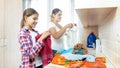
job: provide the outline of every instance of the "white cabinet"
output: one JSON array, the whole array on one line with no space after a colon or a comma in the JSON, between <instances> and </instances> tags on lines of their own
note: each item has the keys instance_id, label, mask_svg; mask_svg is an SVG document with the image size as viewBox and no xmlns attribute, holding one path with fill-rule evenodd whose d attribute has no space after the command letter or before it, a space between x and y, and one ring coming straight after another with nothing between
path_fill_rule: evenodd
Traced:
<instances>
[{"instance_id":1,"label":"white cabinet","mask_svg":"<svg viewBox=\"0 0 120 68\"><path fill-rule=\"evenodd\" d=\"M0 9L3 11L0 11L0 47L4 46L3 45L4 37L4 0L1 0L0 3Z\"/></svg>"},{"instance_id":2,"label":"white cabinet","mask_svg":"<svg viewBox=\"0 0 120 68\"><path fill-rule=\"evenodd\" d=\"M20 45L18 43L18 37L17 39L19 30L19 25L21 20L22 14L22 0L9 0L11 1L7 0L0 0L0 68L18 68L18 67L20 64L20 58L21 60L20 55L19 51L20 53L19 47ZM16 62L18 63L15 63Z\"/></svg>"},{"instance_id":3,"label":"white cabinet","mask_svg":"<svg viewBox=\"0 0 120 68\"><path fill-rule=\"evenodd\" d=\"M79 17L79 18L81 21L84 27L93 26L104 25L102 24L106 23L111 20L114 16L116 12L118 6L119 7L120 6L119 2L120 4L120 1L118 0L75 0L75 9Z\"/></svg>"},{"instance_id":4,"label":"white cabinet","mask_svg":"<svg viewBox=\"0 0 120 68\"><path fill-rule=\"evenodd\" d=\"M3 53L3 47L4 37L3 39L4 35L4 0L0 0L0 10L1 8L0 13L0 68L3 68L3 56L4 58Z\"/></svg>"},{"instance_id":5,"label":"white cabinet","mask_svg":"<svg viewBox=\"0 0 120 68\"><path fill-rule=\"evenodd\" d=\"M116 7L120 6L119 2L120 4L120 0L75 0L75 9L89 8L94 8L107 7Z\"/></svg>"},{"instance_id":6,"label":"white cabinet","mask_svg":"<svg viewBox=\"0 0 120 68\"><path fill-rule=\"evenodd\" d=\"M105 24L113 19L115 15L117 8L118 7L103 7L99 8L86 8L82 9L84 8L80 9L76 9L78 15L80 20L81 20L82 23L84 27L95 26L100 26Z\"/></svg>"}]
</instances>

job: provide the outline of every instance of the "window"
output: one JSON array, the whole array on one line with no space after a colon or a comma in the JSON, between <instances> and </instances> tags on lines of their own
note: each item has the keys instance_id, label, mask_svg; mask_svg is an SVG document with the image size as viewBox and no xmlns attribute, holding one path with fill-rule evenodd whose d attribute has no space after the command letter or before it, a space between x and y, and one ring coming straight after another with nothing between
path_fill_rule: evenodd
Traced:
<instances>
[{"instance_id":1,"label":"window","mask_svg":"<svg viewBox=\"0 0 120 68\"><path fill-rule=\"evenodd\" d=\"M52 9L55 8L60 8L62 10L63 16L62 14L62 19L60 23L62 24L60 25L64 25L71 22L74 22L74 2L71 2L75 0L49 0L51 1L47 0L23 0L24 4L23 2L23 9L30 7L33 8L38 11L39 15L39 19L38 22L39 22L36 27L36 28L40 33L46 30L47 30L48 23L50 20L50 14Z\"/></svg>"},{"instance_id":2,"label":"window","mask_svg":"<svg viewBox=\"0 0 120 68\"><path fill-rule=\"evenodd\" d=\"M52 9L57 8L61 9L62 11L62 19L60 23L62 26L66 25L68 23L74 23L74 22L79 24L77 25L82 25L78 23L78 19L79 20L77 16L76 12L74 8L74 0L24 0L26 1L22 1L25 2L24 5L24 7L31 7L38 11L39 15L39 18L38 23L36 27L36 28L39 32L40 33L41 33L47 30L48 28L47 29L48 24L50 21L50 16ZM79 34L78 34L76 39L78 40L82 40L80 38L80 31L79 33ZM66 42L65 45L68 45ZM81 30L79 29L78 27L79 31Z\"/></svg>"},{"instance_id":3,"label":"window","mask_svg":"<svg viewBox=\"0 0 120 68\"><path fill-rule=\"evenodd\" d=\"M39 14L38 24L37 24L35 29L36 29L40 32L38 33L42 33L42 32L47 30L47 24L49 21L48 22L49 18L48 11L48 7L49 3L48 5L48 0L23 0L23 9L30 8L34 8Z\"/></svg>"},{"instance_id":4,"label":"window","mask_svg":"<svg viewBox=\"0 0 120 68\"><path fill-rule=\"evenodd\" d=\"M72 7L71 9L72 4L71 0L54 0L53 4L53 8L58 8L62 10L62 19L60 23L63 25L67 24L68 23L73 22L73 17L72 19L73 16L72 11ZM73 10L74 10L74 9L73 8Z\"/></svg>"},{"instance_id":5,"label":"window","mask_svg":"<svg viewBox=\"0 0 120 68\"><path fill-rule=\"evenodd\" d=\"M38 23L36 27L37 31L38 30L41 34L42 32L47 30L47 23L49 22L48 19L48 15L49 17L48 12L48 0L32 0L31 3L31 7L38 11L39 15Z\"/></svg>"}]
</instances>

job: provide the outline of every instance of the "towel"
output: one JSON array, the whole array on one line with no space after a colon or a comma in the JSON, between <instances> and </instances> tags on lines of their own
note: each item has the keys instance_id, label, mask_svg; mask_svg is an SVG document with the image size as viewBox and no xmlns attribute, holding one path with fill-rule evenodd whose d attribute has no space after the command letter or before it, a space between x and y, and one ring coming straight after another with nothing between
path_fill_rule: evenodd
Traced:
<instances>
[{"instance_id":1,"label":"towel","mask_svg":"<svg viewBox=\"0 0 120 68\"><path fill-rule=\"evenodd\" d=\"M43 45L44 45L39 54L40 54L40 55L42 59L43 66L45 66L49 64L52 60L53 58L51 46L51 42L50 35L45 39L43 41ZM39 39L42 34L38 34L36 37L36 41Z\"/></svg>"}]
</instances>

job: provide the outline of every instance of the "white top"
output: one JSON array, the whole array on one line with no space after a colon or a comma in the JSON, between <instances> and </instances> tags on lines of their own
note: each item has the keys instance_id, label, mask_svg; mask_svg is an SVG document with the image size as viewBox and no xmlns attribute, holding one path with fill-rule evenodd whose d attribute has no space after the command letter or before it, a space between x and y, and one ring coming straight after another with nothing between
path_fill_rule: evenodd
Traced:
<instances>
[{"instance_id":1,"label":"white top","mask_svg":"<svg viewBox=\"0 0 120 68\"><path fill-rule=\"evenodd\" d=\"M33 31L30 31L30 34L32 37L33 46L37 45L36 44L35 35L36 37L37 33ZM41 64L42 66L42 62L41 59L38 55L35 57L36 63L36 67L40 66Z\"/></svg>"},{"instance_id":2,"label":"white top","mask_svg":"<svg viewBox=\"0 0 120 68\"><path fill-rule=\"evenodd\" d=\"M63 35L58 39L53 38L52 34L51 36L51 45L52 49L57 50L64 49L64 39ZM54 27L56 30L57 31L61 30L53 23L51 21L49 24L49 29L52 27Z\"/></svg>"}]
</instances>

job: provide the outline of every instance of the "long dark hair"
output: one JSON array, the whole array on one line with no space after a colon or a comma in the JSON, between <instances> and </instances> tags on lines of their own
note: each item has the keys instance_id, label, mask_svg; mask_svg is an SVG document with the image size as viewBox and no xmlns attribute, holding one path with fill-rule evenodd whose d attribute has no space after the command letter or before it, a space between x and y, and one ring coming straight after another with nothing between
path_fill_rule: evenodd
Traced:
<instances>
[{"instance_id":1,"label":"long dark hair","mask_svg":"<svg viewBox=\"0 0 120 68\"><path fill-rule=\"evenodd\" d=\"M51 21L53 21L53 13L55 15L60 11L62 11L58 8L54 8L52 11L51 16Z\"/></svg>"},{"instance_id":2,"label":"long dark hair","mask_svg":"<svg viewBox=\"0 0 120 68\"><path fill-rule=\"evenodd\" d=\"M20 26L20 28L23 28L25 25L25 17L28 17L34 14L38 14L38 13L35 9L31 8L28 8L24 10L23 15Z\"/></svg>"}]
</instances>

